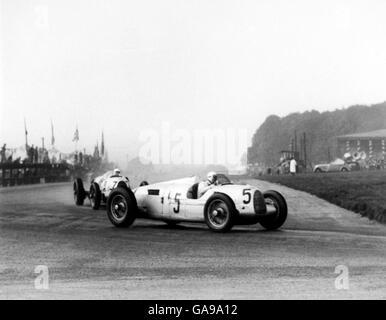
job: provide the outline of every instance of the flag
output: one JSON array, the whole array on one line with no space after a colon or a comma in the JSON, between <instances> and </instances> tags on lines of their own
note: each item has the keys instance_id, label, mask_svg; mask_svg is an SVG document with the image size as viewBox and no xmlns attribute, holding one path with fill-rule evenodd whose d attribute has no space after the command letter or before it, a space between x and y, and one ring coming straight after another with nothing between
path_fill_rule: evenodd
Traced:
<instances>
[{"instance_id":1,"label":"flag","mask_svg":"<svg viewBox=\"0 0 386 320\"><path fill-rule=\"evenodd\" d=\"M105 151L104 140L104 134L102 130L102 135L101 150L101 155L103 156Z\"/></svg>"},{"instance_id":2,"label":"flag","mask_svg":"<svg viewBox=\"0 0 386 320\"><path fill-rule=\"evenodd\" d=\"M51 140L51 144L53 147L55 143L54 130L52 119L51 120L51 134L52 132Z\"/></svg>"},{"instance_id":3,"label":"flag","mask_svg":"<svg viewBox=\"0 0 386 320\"><path fill-rule=\"evenodd\" d=\"M75 142L79 141L79 133L77 125L76 127L76 131L75 129L73 140L71 141L77 141Z\"/></svg>"}]
</instances>

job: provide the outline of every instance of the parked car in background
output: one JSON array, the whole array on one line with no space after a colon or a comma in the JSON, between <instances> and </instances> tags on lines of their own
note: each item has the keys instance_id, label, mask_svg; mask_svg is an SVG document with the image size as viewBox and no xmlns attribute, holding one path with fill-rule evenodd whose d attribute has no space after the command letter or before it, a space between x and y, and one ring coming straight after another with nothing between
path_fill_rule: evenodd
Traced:
<instances>
[{"instance_id":1,"label":"parked car in background","mask_svg":"<svg viewBox=\"0 0 386 320\"><path fill-rule=\"evenodd\" d=\"M341 159L337 159L332 162L327 164L318 164L314 167L313 171L317 173L328 172L343 172L356 171L360 169L359 163L354 161L352 162L345 162L345 161Z\"/></svg>"}]
</instances>

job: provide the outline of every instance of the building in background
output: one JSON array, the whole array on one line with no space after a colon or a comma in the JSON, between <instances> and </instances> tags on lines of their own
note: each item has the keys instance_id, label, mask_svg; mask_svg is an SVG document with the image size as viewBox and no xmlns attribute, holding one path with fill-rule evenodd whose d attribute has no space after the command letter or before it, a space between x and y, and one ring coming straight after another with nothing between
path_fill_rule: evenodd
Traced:
<instances>
[{"instance_id":1,"label":"building in background","mask_svg":"<svg viewBox=\"0 0 386 320\"><path fill-rule=\"evenodd\" d=\"M386 154L386 129L382 129L380 130L343 135L337 137L338 154L343 156L345 154L349 153L355 157L360 155L363 158L368 159L381 160L385 160Z\"/></svg>"}]
</instances>

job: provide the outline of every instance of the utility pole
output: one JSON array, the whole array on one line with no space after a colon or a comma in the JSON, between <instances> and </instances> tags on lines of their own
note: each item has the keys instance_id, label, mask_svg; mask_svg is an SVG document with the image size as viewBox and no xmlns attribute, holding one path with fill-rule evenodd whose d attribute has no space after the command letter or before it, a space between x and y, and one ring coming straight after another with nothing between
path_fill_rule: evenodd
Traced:
<instances>
[{"instance_id":1,"label":"utility pole","mask_svg":"<svg viewBox=\"0 0 386 320\"><path fill-rule=\"evenodd\" d=\"M295 129L294 134L294 150L296 154L297 151L297 133Z\"/></svg>"},{"instance_id":2,"label":"utility pole","mask_svg":"<svg viewBox=\"0 0 386 320\"><path fill-rule=\"evenodd\" d=\"M44 150L45 147L44 142L44 137L40 138L42 139L42 149Z\"/></svg>"}]
</instances>

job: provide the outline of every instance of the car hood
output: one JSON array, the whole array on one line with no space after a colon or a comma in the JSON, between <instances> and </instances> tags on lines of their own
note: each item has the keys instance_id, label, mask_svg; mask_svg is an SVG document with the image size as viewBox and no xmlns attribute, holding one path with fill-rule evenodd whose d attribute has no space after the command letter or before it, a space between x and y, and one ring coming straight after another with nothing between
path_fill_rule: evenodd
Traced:
<instances>
[{"instance_id":1,"label":"car hood","mask_svg":"<svg viewBox=\"0 0 386 320\"><path fill-rule=\"evenodd\" d=\"M233 184L230 184L226 185L220 185L213 188L212 190L219 192L223 192L227 193L238 192L241 190L246 189L256 189L256 187L248 185Z\"/></svg>"},{"instance_id":2,"label":"car hood","mask_svg":"<svg viewBox=\"0 0 386 320\"><path fill-rule=\"evenodd\" d=\"M314 169L319 168L328 168L329 164L319 164L315 165Z\"/></svg>"}]
</instances>

